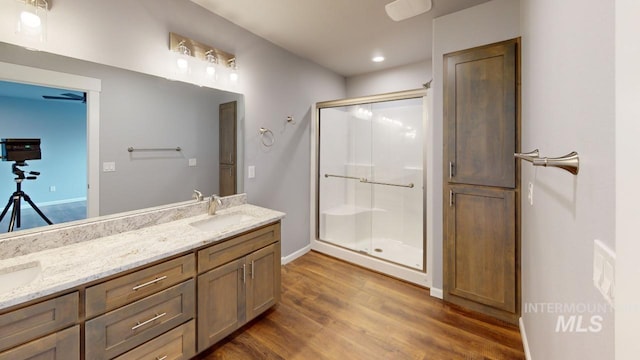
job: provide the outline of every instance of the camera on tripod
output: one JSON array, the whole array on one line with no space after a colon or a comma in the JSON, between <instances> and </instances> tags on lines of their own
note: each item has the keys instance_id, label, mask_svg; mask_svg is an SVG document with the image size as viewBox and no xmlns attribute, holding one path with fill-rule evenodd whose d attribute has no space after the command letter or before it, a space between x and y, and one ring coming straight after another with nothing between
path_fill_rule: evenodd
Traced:
<instances>
[{"instance_id":1,"label":"camera on tripod","mask_svg":"<svg viewBox=\"0 0 640 360\"><path fill-rule=\"evenodd\" d=\"M41 159L40 139L18 139L14 138L8 139L4 138L0 142L2 153L2 161L13 161L12 168L12 173L17 176L14 180L16 183L16 191L9 197L9 201L0 215L0 222L4 217L13 205L8 232L13 231L15 224L19 228L21 225L21 200L24 199L40 216L45 222L51 225L52 223L33 202L27 194L22 190L21 185L22 181L27 180L35 180L40 173L35 171L30 171L27 176L20 167L27 166L26 160L36 160Z\"/></svg>"},{"instance_id":2,"label":"camera on tripod","mask_svg":"<svg viewBox=\"0 0 640 360\"><path fill-rule=\"evenodd\" d=\"M2 139L0 143L2 150L2 161L10 161L23 162L27 160L34 160L41 159L41 147L40 149L41 139L17 139Z\"/></svg>"}]
</instances>

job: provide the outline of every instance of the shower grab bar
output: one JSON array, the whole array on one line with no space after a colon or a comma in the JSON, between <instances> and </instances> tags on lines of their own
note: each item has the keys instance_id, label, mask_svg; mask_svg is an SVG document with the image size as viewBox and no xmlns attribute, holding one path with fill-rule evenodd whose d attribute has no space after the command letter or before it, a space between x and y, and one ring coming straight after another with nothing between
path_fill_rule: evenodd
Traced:
<instances>
[{"instance_id":1,"label":"shower grab bar","mask_svg":"<svg viewBox=\"0 0 640 360\"><path fill-rule=\"evenodd\" d=\"M413 182L405 185L406 184L401 184L387 183L383 182L369 181L367 179L363 179L365 180L360 182L367 183L377 185L391 186L400 187L413 188L414 186Z\"/></svg>"},{"instance_id":2,"label":"shower grab bar","mask_svg":"<svg viewBox=\"0 0 640 360\"><path fill-rule=\"evenodd\" d=\"M324 177L327 178L331 177L340 178L357 180L363 182L364 179L366 182L366 178L362 178L349 176L336 175L328 174L324 174Z\"/></svg>"},{"instance_id":3,"label":"shower grab bar","mask_svg":"<svg viewBox=\"0 0 640 360\"><path fill-rule=\"evenodd\" d=\"M370 181L366 178L362 178L350 176L337 175L329 174L324 174L324 177L327 178L331 177L348 179L357 180L362 183L366 183L376 185L380 185L391 186L400 187L413 188L415 184L411 183L407 184L408 185L402 184L398 184L382 182Z\"/></svg>"}]
</instances>

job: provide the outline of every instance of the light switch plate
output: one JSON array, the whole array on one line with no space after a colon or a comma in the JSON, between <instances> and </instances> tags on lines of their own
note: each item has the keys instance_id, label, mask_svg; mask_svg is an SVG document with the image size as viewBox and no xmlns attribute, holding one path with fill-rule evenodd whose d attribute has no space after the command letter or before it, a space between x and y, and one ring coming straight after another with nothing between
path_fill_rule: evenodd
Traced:
<instances>
[{"instance_id":1,"label":"light switch plate","mask_svg":"<svg viewBox=\"0 0 640 360\"><path fill-rule=\"evenodd\" d=\"M190 158L188 161L189 167L193 167L197 166L197 159L195 158Z\"/></svg>"},{"instance_id":2,"label":"light switch plate","mask_svg":"<svg viewBox=\"0 0 640 360\"><path fill-rule=\"evenodd\" d=\"M248 178L250 179L255 178L255 166L251 165L252 166L248 166Z\"/></svg>"},{"instance_id":3,"label":"light switch plate","mask_svg":"<svg viewBox=\"0 0 640 360\"><path fill-rule=\"evenodd\" d=\"M115 172L116 170L115 166L115 162L104 162L103 165L103 172Z\"/></svg>"}]
</instances>

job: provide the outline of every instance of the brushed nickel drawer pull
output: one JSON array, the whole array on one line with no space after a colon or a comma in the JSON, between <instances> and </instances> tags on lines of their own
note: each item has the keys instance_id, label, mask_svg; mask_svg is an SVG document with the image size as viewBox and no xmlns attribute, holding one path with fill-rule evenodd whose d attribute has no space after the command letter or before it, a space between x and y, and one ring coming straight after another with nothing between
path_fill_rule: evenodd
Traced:
<instances>
[{"instance_id":1,"label":"brushed nickel drawer pull","mask_svg":"<svg viewBox=\"0 0 640 360\"><path fill-rule=\"evenodd\" d=\"M142 288L147 286L152 285L161 281L167 279L167 276L163 276L142 284L140 284L132 288L133 291L136 291Z\"/></svg>"},{"instance_id":2,"label":"brushed nickel drawer pull","mask_svg":"<svg viewBox=\"0 0 640 360\"><path fill-rule=\"evenodd\" d=\"M134 331L141 327L159 319L167 315L167 313L165 312L161 314L157 314L154 317L143 322L137 322L137 324L130 329L133 331Z\"/></svg>"},{"instance_id":3,"label":"brushed nickel drawer pull","mask_svg":"<svg viewBox=\"0 0 640 360\"><path fill-rule=\"evenodd\" d=\"M156 357L156 360L166 360L168 357L168 355L165 355L161 357Z\"/></svg>"}]
</instances>

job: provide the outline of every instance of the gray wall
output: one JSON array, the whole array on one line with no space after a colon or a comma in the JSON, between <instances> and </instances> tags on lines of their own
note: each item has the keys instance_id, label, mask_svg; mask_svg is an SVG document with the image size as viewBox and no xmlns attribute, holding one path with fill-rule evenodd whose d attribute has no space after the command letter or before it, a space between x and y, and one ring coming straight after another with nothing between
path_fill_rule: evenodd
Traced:
<instances>
[{"instance_id":1,"label":"gray wall","mask_svg":"<svg viewBox=\"0 0 640 360\"><path fill-rule=\"evenodd\" d=\"M100 172L100 214L103 215L186 200L190 198L193 189L198 189L207 195L218 191L218 104L243 96L164 79L134 72L42 52L32 52L12 45L0 44L0 61L14 63L102 79L102 89L100 99L100 162L116 162L116 172ZM127 152L129 146L141 148L168 147L180 146L183 150L179 152ZM197 167L188 167L188 158L197 158Z\"/></svg>"},{"instance_id":2,"label":"gray wall","mask_svg":"<svg viewBox=\"0 0 640 360\"><path fill-rule=\"evenodd\" d=\"M524 312L523 319L532 357L536 359L614 359L614 315L612 311L604 311L606 302L593 285L593 240L599 239L615 250L615 186L614 177L615 147L614 124L615 115L614 50L614 2L566 0L523 0L521 8L522 48L522 150L539 148L543 156L558 156L574 150L580 153L580 172L577 177L556 169L535 168L525 163L522 167L522 185L524 190L529 182L534 185L534 203L530 206L523 195L522 216L522 289L524 305L546 303L601 305L601 309L579 313L574 311L548 312ZM559 316L583 315L583 323L588 324L592 316L603 316L602 329L596 332L554 332Z\"/></svg>"},{"instance_id":3,"label":"gray wall","mask_svg":"<svg viewBox=\"0 0 640 360\"><path fill-rule=\"evenodd\" d=\"M430 60L420 62L397 67L385 70L348 77L346 80L346 92L348 98L380 94L399 91L417 89L422 88L423 84L432 80L432 62Z\"/></svg>"}]
</instances>

